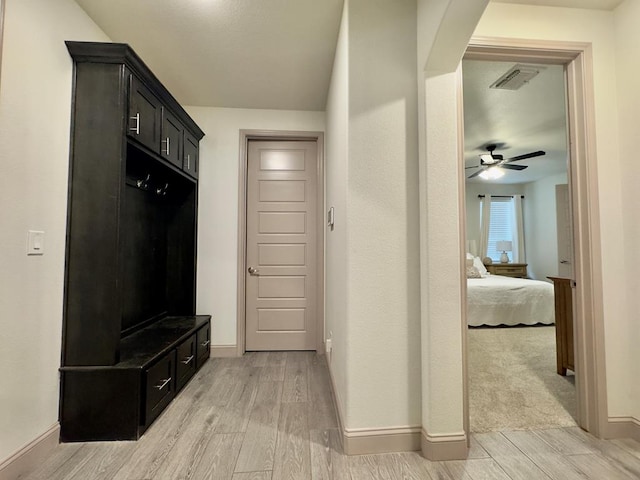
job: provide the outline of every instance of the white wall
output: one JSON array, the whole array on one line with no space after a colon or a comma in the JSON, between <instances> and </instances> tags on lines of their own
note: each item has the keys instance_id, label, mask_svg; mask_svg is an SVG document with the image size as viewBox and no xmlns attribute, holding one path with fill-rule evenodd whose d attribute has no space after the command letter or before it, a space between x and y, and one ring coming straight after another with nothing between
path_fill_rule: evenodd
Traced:
<instances>
[{"instance_id":1,"label":"white wall","mask_svg":"<svg viewBox=\"0 0 640 480\"><path fill-rule=\"evenodd\" d=\"M477 27L475 35L481 36L586 42L592 43L593 61L594 98L596 120L595 133L597 148L601 237L606 356L606 366L609 415L628 415L635 408L629 394L629 366L634 359L619 345L628 342L627 334L635 328L627 304L627 296L637 296L631 284L621 281L620 273L626 270L627 261L623 253L626 234L623 228L623 221L635 218L636 212L622 203L621 188L622 175L629 175L628 170L623 171L619 147L620 141L617 87L617 74L614 17L613 12L495 3L490 3ZM628 139L629 129L624 129L624 137ZM638 18L632 17L631 24L638 22ZM634 27L628 26L628 32L632 32Z\"/></svg>"},{"instance_id":2,"label":"white wall","mask_svg":"<svg viewBox=\"0 0 640 480\"><path fill-rule=\"evenodd\" d=\"M349 257L348 344L350 349L347 378L349 392L345 422L347 428L413 426L420 425L419 307L419 275L417 151L416 20L416 9L414 0L389 2L384 0L349 0L349 78L348 253Z\"/></svg>"},{"instance_id":3,"label":"white wall","mask_svg":"<svg viewBox=\"0 0 640 480\"><path fill-rule=\"evenodd\" d=\"M340 400L346 430L420 426L419 288L417 151L416 42L415 2L411 0L391 2L380 0L347 0L345 7L338 55L332 78L332 89L328 104L328 163L327 190L329 203L344 204L336 213L336 231L328 232L327 283L338 280L337 284L327 287L328 304L332 295L339 300L339 307L327 306L327 325L333 329L334 350L331 367Z\"/></svg>"},{"instance_id":4,"label":"white wall","mask_svg":"<svg viewBox=\"0 0 640 480\"><path fill-rule=\"evenodd\" d=\"M200 144L199 197L198 214L197 303L196 308L198 314L212 314L212 343L213 347L236 345L237 325L238 198L240 160L239 155L240 129L271 130L324 131L325 123L325 112L313 112L195 107L184 107L206 134Z\"/></svg>"},{"instance_id":5,"label":"white wall","mask_svg":"<svg viewBox=\"0 0 640 480\"><path fill-rule=\"evenodd\" d=\"M637 166L638 160L638 113L640 109L640 91L636 80L640 72L640 30L638 26L640 22L640 3L636 0L627 0L616 9L614 17L616 34L615 54L617 71L618 106L620 165L622 172L621 186L624 228L623 233L623 248L619 250L608 250L607 261L611 258L617 256L621 257L625 266L625 276L618 276L618 287L627 287L627 309L623 318L612 318L608 326L608 334L615 347L615 352L608 352L608 360L615 363L610 367L619 369L621 384L616 396L622 398L614 404L615 409L610 409L613 414L624 415L632 414L636 419L640 419L640 352L637 346L640 342L640 322L637 315L640 310L640 296L637 289L640 258L636 253L640 244L640 222L637 215L640 210L640 196L638 192L640 177ZM627 383L624 389L622 382Z\"/></svg>"},{"instance_id":6,"label":"white wall","mask_svg":"<svg viewBox=\"0 0 640 480\"><path fill-rule=\"evenodd\" d=\"M526 254L527 252L528 272L530 277L539 280L547 280L548 276L558 276L557 220L556 209L556 198L555 189L556 185L567 184L567 174L558 174L535 181L524 185L525 200L523 202Z\"/></svg>"},{"instance_id":7,"label":"white wall","mask_svg":"<svg viewBox=\"0 0 640 480\"><path fill-rule=\"evenodd\" d=\"M459 162L458 122L463 122L460 113L455 107L458 94L456 80L459 76L459 72L428 76L425 81L426 156L421 165L421 188L424 192L421 214L422 346L422 426L429 435L458 437L459 441L464 434L463 331L462 311L463 285L461 264L464 246L460 245L462 232L459 223L461 208L458 192L462 175Z\"/></svg>"},{"instance_id":8,"label":"white wall","mask_svg":"<svg viewBox=\"0 0 640 480\"><path fill-rule=\"evenodd\" d=\"M417 73L419 104L419 181L421 312L421 336L422 426L429 442L441 442L444 438L464 445L464 361L462 303L464 283L461 263L465 248L458 222L452 222L464 214L458 193L462 189L459 159L462 139L458 137L457 126L462 122L461 113L455 106L458 98L457 81L461 72L456 70L474 28L488 1L448 0L444 1L418 0L417 8L418 36L419 41ZM425 447L425 454L430 454L429 448Z\"/></svg>"},{"instance_id":9,"label":"white wall","mask_svg":"<svg viewBox=\"0 0 640 480\"><path fill-rule=\"evenodd\" d=\"M2 209L0 220L0 247L2 254L0 269L0 304L2 308L0 319L0 359L2 383L0 390L0 462L56 424L58 418L59 376L61 345L70 121L72 85L72 62L63 40L109 40L72 0L6 0L5 25L0 86L0 202ZM26 236L29 229L45 231L45 255L41 256L26 256Z\"/></svg>"},{"instance_id":10,"label":"white wall","mask_svg":"<svg viewBox=\"0 0 640 480\"><path fill-rule=\"evenodd\" d=\"M326 108L327 121L326 138L326 205L335 209L335 229L326 231L326 239L325 332L326 338L332 337L332 352L329 356L330 368L334 383L336 399L340 413L346 410L347 380L346 375L350 352L347 341L347 318L349 282L347 265L348 257L347 187L348 177L349 93L348 89L349 75L348 0L344 5Z\"/></svg>"}]
</instances>

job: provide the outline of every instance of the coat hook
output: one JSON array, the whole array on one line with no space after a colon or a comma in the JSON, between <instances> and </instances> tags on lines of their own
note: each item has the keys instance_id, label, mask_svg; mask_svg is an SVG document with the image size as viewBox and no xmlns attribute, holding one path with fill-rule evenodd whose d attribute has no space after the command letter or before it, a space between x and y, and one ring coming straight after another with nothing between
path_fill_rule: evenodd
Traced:
<instances>
[{"instance_id":1,"label":"coat hook","mask_svg":"<svg viewBox=\"0 0 640 480\"><path fill-rule=\"evenodd\" d=\"M147 189L149 185L150 178L150 174L147 174L146 178L143 180L140 179L136 181L136 184L138 188Z\"/></svg>"},{"instance_id":2,"label":"coat hook","mask_svg":"<svg viewBox=\"0 0 640 480\"><path fill-rule=\"evenodd\" d=\"M166 182L164 187L157 187L156 189L156 193L159 195L166 196L167 191L168 187L168 182L167 184Z\"/></svg>"}]
</instances>

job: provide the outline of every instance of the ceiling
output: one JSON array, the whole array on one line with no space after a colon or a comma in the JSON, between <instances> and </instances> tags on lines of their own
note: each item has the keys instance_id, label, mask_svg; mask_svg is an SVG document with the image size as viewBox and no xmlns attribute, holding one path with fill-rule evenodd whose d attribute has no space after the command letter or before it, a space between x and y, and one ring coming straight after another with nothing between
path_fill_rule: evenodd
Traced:
<instances>
[{"instance_id":1,"label":"ceiling","mask_svg":"<svg viewBox=\"0 0 640 480\"><path fill-rule=\"evenodd\" d=\"M130 44L182 105L324 111L344 0L75 0L113 41Z\"/></svg>"},{"instance_id":2,"label":"ceiling","mask_svg":"<svg viewBox=\"0 0 640 480\"><path fill-rule=\"evenodd\" d=\"M528 166L526 170L519 171L505 170L505 176L492 183L526 183L554 174L566 172L567 150L566 111L564 73L562 66L554 65L539 66L540 73L518 90L492 89L488 87L514 66L516 62L498 62L463 60L463 69L465 167L479 166L481 153L487 153L486 147L489 143L499 145L495 152L509 158L540 150L545 151L546 155L513 163ZM476 177L466 181L487 183L487 180ZM469 168L465 172L467 177L477 170Z\"/></svg>"},{"instance_id":3,"label":"ceiling","mask_svg":"<svg viewBox=\"0 0 640 480\"><path fill-rule=\"evenodd\" d=\"M343 6L342 0L75 0L113 41L130 44L182 105L248 108L324 111ZM612 9L623 0L491 0L499 2L605 9Z\"/></svg>"},{"instance_id":4,"label":"ceiling","mask_svg":"<svg viewBox=\"0 0 640 480\"><path fill-rule=\"evenodd\" d=\"M324 111L325 107L344 0L81 0L75 0L113 41L130 44L182 105L243 108ZM487 87L512 65L495 62L464 61L465 142L465 161L467 166L477 165L484 146L491 142L505 145L496 151L507 158L537 150L547 151L545 156L518 162L530 166L521 172L510 171L495 183L519 183L531 181L566 170L566 130L564 124L564 88L562 67L547 66L537 77L518 91L491 90ZM614 9L623 0L491 0L496 2L604 9ZM470 182L487 182L477 177Z\"/></svg>"}]
</instances>

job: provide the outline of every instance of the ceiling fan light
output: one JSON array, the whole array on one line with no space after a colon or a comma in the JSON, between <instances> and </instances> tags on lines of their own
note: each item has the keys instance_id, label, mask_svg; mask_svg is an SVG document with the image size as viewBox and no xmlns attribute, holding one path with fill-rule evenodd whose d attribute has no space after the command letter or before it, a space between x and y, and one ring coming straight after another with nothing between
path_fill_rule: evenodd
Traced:
<instances>
[{"instance_id":1,"label":"ceiling fan light","mask_svg":"<svg viewBox=\"0 0 640 480\"><path fill-rule=\"evenodd\" d=\"M498 168L489 168L489 169L482 171L479 175L482 179L487 180L494 180L500 178L504 175L504 171L502 169Z\"/></svg>"}]
</instances>

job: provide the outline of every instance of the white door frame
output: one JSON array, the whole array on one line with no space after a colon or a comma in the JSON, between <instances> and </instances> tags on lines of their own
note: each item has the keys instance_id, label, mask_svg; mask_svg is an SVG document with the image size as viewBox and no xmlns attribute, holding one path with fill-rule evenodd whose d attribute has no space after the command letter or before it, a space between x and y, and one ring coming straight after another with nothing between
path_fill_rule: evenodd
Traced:
<instances>
[{"instance_id":1,"label":"white door frame","mask_svg":"<svg viewBox=\"0 0 640 480\"><path fill-rule=\"evenodd\" d=\"M316 335L316 352L324 352L324 269L325 223L324 205L325 189L324 164L324 132L288 131L258 130L240 130L239 188L238 229L237 320L237 355L241 356L245 353L246 333L246 265L247 198L248 144L250 140L309 141L317 142L317 194L316 198L317 206L317 252L316 256L317 268L317 282Z\"/></svg>"},{"instance_id":2,"label":"white door frame","mask_svg":"<svg viewBox=\"0 0 640 480\"><path fill-rule=\"evenodd\" d=\"M597 173L592 56L591 43L545 41L481 37L473 37L469 43L464 59L520 62L565 65L567 80L568 123L570 146L570 159L568 167L570 191L572 205L574 244L574 271L576 286L573 290L574 304L574 338L577 398L577 422L580 427L599 437L607 435L608 416L605 371L604 316L603 311L600 230ZM465 422L469 426L468 393L468 380L465 369ZM465 243L465 224L461 223L461 244ZM465 193L462 187L460 194L461 205L465 205ZM467 327L463 325L463 344L466 344ZM464 167L463 152L461 148L459 162ZM462 118L457 129L462 132ZM459 75L459 92L463 92ZM465 365L467 352L463 352ZM463 300L466 306L466 292Z\"/></svg>"}]
</instances>

